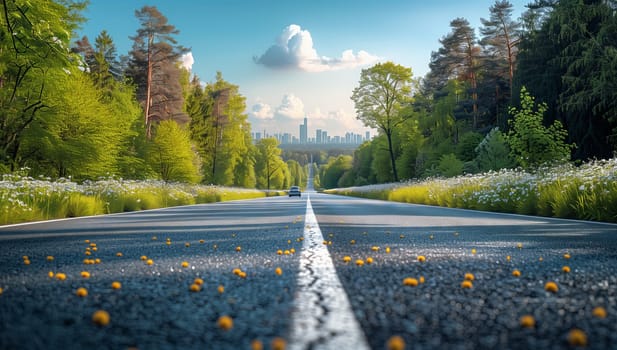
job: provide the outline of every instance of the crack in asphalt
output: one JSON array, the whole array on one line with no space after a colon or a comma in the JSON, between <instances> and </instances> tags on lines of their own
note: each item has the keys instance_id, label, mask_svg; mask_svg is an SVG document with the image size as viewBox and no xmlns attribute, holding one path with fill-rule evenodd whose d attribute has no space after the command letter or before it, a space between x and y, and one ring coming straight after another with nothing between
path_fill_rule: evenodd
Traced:
<instances>
[{"instance_id":1,"label":"crack in asphalt","mask_svg":"<svg viewBox=\"0 0 617 350\"><path fill-rule=\"evenodd\" d=\"M290 341L289 348L293 350L298 349L333 349L352 348L356 350L364 350L369 348L366 338L359 325L353 313L346 293L342 286L327 248L323 243L323 237L316 219L309 197L307 201L307 208L305 218L304 240L300 262L300 270L298 276L298 285L295 297L292 317Z\"/></svg>"}]
</instances>

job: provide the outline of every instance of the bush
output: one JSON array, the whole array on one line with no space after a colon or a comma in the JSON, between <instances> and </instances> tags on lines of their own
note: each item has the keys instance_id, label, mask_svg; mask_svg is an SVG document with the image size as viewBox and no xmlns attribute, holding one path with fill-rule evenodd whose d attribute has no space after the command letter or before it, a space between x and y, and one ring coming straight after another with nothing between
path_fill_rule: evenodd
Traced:
<instances>
[{"instance_id":1,"label":"bush","mask_svg":"<svg viewBox=\"0 0 617 350\"><path fill-rule=\"evenodd\" d=\"M543 121L544 113L548 110L547 103L535 104L533 95L532 97L524 86L520 93L521 107L520 111L513 107L508 111L513 118L509 122L511 128L508 134L507 139L512 153L520 165L526 168L530 168L549 163L560 163L570 159L570 152L573 146L565 143L568 133L557 119L552 125L547 128L543 125Z\"/></svg>"},{"instance_id":2,"label":"bush","mask_svg":"<svg viewBox=\"0 0 617 350\"><path fill-rule=\"evenodd\" d=\"M440 175L447 177L452 177L460 175L463 173L463 168L464 164L461 160L457 159L454 154L446 154L440 157L438 168Z\"/></svg>"}]
</instances>

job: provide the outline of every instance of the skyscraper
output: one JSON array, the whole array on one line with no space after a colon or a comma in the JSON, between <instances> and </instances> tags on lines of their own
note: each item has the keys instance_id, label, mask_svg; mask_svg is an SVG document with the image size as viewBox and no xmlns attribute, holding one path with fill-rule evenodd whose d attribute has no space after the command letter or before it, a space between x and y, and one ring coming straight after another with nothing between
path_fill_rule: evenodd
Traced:
<instances>
[{"instance_id":1,"label":"skyscraper","mask_svg":"<svg viewBox=\"0 0 617 350\"><path fill-rule=\"evenodd\" d=\"M304 124L300 125L300 143L305 144L308 142L308 130L307 119L305 116L304 120Z\"/></svg>"}]
</instances>

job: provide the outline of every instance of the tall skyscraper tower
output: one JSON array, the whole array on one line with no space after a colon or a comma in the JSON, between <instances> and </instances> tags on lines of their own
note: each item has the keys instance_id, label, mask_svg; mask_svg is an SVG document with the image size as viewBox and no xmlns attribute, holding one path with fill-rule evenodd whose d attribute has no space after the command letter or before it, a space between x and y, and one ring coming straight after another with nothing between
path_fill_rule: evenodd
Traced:
<instances>
[{"instance_id":1,"label":"tall skyscraper tower","mask_svg":"<svg viewBox=\"0 0 617 350\"><path fill-rule=\"evenodd\" d=\"M305 116L304 120L304 124L300 125L300 142L301 144L305 144L308 143L308 130L307 119Z\"/></svg>"}]
</instances>

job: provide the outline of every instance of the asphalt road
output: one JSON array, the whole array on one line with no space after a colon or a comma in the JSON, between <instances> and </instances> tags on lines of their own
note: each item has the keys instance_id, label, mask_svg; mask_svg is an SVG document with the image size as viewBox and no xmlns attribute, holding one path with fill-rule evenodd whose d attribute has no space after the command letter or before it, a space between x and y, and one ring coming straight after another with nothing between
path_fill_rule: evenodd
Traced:
<instances>
[{"instance_id":1,"label":"asphalt road","mask_svg":"<svg viewBox=\"0 0 617 350\"><path fill-rule=\"evenodd\" d=\"M584 331L589 349L617 348L617 226L391 203L310 193L310 201L317 223L308 222L307 195L300 199L281 197L184 207L0 228L0 349L168 349L250 349L254 339L262 342L267 350L274 339L283 338L290 348L384 349L391 336L401 336L409 349L569 349L568 334L574 328ZM103 326L92 323L92 314L101 309L110 314L110 323ZM234 326L228 331L216 324L223 314L232 318ZM528 329L520 324L520 317L532 314L536 324ZM473 274L472 288L461 288L467 272ZM198 292L189 291L196 277L205 281ZM329 340L347 336L354 341L347 346ZM558 292L545 291L546 281L556 282ZM604 318L592 315L597 306L607 311ZM417 286L403 285L404 278L415 278ZM87 297L75 295L80 287L87 289ZM84 264L84 259L101 259L99 264ZM110 287L114 281L121 282L120 290ZM56 279L59 272L67 275L65 280ZM89 279L80 275L89 271Z\"/></svg>"}]
</instances>

